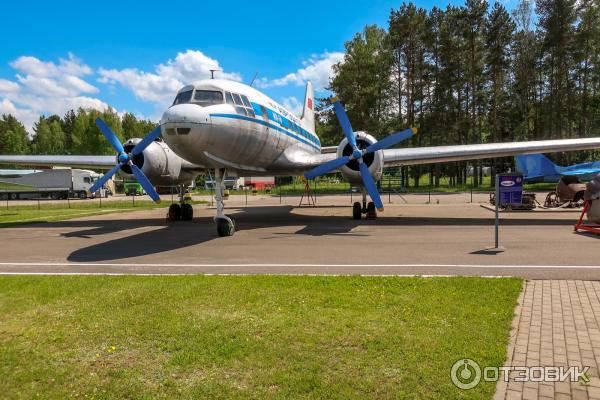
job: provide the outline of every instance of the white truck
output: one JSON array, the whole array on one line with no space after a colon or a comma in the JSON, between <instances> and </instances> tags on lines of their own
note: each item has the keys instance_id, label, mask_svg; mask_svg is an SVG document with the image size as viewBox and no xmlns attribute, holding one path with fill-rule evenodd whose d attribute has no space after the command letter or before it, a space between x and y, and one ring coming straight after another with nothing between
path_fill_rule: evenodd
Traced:
<instances>
[{"instance_id":1,"label":"white truck","mask_svg":"<svg viewBox=\"0 0 600 400\"><path fill-rule=\"evenodd\" d=\"M0 199L4 200L35 199L41 198L56 199L76 198L85 199L89 197L93 198L97 195L107 196L108 191L104 188L93 194L88 195L88 190L91 186L101 175L92 171L76 169L50 169L46 170L0 170Z\"/></svg>"}]
</instances>

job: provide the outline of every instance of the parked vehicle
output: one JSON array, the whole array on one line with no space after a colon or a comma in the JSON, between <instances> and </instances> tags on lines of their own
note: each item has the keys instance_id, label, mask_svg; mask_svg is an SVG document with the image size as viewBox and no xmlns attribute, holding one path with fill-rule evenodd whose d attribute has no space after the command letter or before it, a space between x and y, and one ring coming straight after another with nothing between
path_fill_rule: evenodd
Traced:
<instances>
[{"instance_id":1,"label":"parked vehicle","mask_svg":"<svg viewBox=\"0 0 600 400\"><path fill-rule=\"evenodd\" d=\"M103 188L97 192L92 194L87 193L92 184L100 177L100 174L88 170L70 169L51 169L47 170L0 170L0 199L8 199L12 200L25 199L36 199L40 198L55 199L78 198L83 199L95 197L97 195L107 196L108 192Z\"/></svg>"},{"instance_id":2,"label":"parked vehicle","mask_svg":"<svg viewBox=\"0 0 600 400\"><path fill-rule=\"evenodd\" d=\"M240 183L238 178L234 177L224 177L226 178L222 180L225 186L225 189L236 190L240 189ZM213 189L214 185L213 180L209 179L207 179L204 184L205 191L206 190L208 190Z\"/></svg>"},{"instance_id":3,"label":"parked vehicle","mask_svg":"<svg viewBox=\"0 0 600 400\"><path fill-rule=\"evenodd\" d=\"M124 185L124 191L127 196L140 196L146 194L145 190L143 188L140 183L134 182L125 182Z\"/></svg>"}]
</instances>

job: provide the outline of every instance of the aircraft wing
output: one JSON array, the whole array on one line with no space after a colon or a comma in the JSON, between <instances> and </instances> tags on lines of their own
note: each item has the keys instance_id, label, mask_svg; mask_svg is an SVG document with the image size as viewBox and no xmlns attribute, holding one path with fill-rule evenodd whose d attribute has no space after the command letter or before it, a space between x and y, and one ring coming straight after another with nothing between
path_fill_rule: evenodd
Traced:
<instances>
[{"instance_id":1,"label":"aircraft wing","mask_svg":"<svg viewBox=\"0 0 600 400\"><path fill-rule=\"evenodd\" d=\"M600 148L600 138L583 138L579 139L567 139L519 142L497 143L461 145L392 149L383 150L385 167L392 166L413 165L479 159L512 156L519 154L529 154L584 150L588 150Z\"/></svg>"},{"instance_id":2,"label":"aircraft wing","mask_svg":"<svg viewBox=\"0 0 600 400\"><path fill-rule=\"evenodd\" d=\"M79 168L106 169L107 170L113 167L116 163L116 156L82 155L29 155L25 156L21 155L0 155L0 164L30 166L65 166Z\"/></svg>"},{"instance_id":3,"label":"aircraft wing","mask_svg":"<svg viewBox=\"0 0 600 400\"><path fill-rule=\"evenodd\" d=\"M600 168L596 167L597 168L580 168L568 169L560 172L561 175L582 175L595 174L600 173Z\"/></svg>"}]
</instances>

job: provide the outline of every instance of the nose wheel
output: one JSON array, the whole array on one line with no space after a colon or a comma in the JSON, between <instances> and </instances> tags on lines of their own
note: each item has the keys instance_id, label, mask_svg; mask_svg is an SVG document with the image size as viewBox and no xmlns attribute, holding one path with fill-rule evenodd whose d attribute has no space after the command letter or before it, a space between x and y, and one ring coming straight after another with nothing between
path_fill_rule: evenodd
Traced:
<instances>
[{"instance_id":1,"label":"nose wheel","mask_svg":"<svg viewBox=\"0 0 600 400\"><path fill-rule=\"evenodd\" d=\"M217 230L218 236L220 237L233 236L233 235L235 231L235 221L230 218L225 216L225 218L221 217L222 218L216 218Z\"/></svg>"}]
</instances>

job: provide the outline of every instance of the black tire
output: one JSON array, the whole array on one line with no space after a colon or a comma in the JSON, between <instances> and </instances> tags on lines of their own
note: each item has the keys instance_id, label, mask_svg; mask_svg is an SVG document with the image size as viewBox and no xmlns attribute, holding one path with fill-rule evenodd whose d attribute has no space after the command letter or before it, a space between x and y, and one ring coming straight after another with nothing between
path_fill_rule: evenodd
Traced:
<instances>
[{"instance_id":1,"label":"black tire","mask_svg":"<svg viewBox=\"0 0 600 400\"><path fill-rule=\"evenodd\" d=\"M362 207L360 203L359 202L355 202L353 205L353 219L356 220L360 220L362 216Z\"/></svg>"},{"instance_id":2,"label":"black tire","mask_svg":"<svg viewBox=\"0 0 600 400\"><path fill-rule=\"evenodd\" d=\"M11 200L17 200L19 197L17 193L10 193L10 195L9 196Z\"/></svg>"},{"instance_id":3,"label":"black tire","mask_svg":"<svg viewBox=\"0 0 600 400\"><path fill-rule=\"evenodd\" d=\"M59 198L59 193L55 192L53 192L50 194L50 198L53 200L58 200Z\"/></svg>"},{"instance_id":4,"label":"black tire","mask_svg":"<svg viewBox=\"0 0 600 400\"><path fill-rule=\"evenodd\" d=\"M176 203L174 203L170 205L168 212L168 216L169 220L173 221L177 221L181 219L182 215L182 209L180 205Z\"/></svg>"},{"instance_id":5,"label":"black tire","mask_svg":"<svg viewBox=\"0 0 600 400\"><path fill-rule=\"evenodd\" d=\"M233 235L235 231L235 227L234 223L230 222L227 220L223 218L219 218L218 220L217 218L217 232L219 237L233 236Z\"/></svg>"},{"instance_id":6,"label":"black tire","mask_svg":"<svg viewBox=\"0 0 600 400\"><path fill-rule=\"evenodd\" d=\"M193 219L193 208L191 204L185 203L181 205L181 218L182 220L186 220L188 221Z\"/></svg>"},{"instance_id":7,"label":"black tire","mask_svg":"<svg viewBox=\"0 0 600 400\"><path fill-rule=\"evenodd\" d=\"M86 199L87 197L87 195L85 191L80 191L78 195L79 199Z\"/></svg>"},{"instance_id":8,"label":"black tire","mask_svg":"<svg viewBox=\"0 0 600 400\"><path fill-rule=\"evenodd\" d=\"M373 202L369 202L367 205L367 213L377 212L376 211L375 206Z\"/></svg>"}]
</instances>

